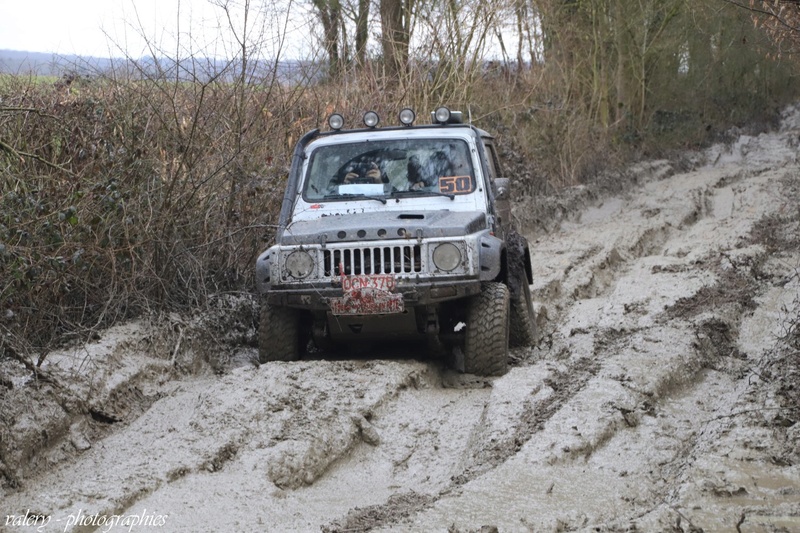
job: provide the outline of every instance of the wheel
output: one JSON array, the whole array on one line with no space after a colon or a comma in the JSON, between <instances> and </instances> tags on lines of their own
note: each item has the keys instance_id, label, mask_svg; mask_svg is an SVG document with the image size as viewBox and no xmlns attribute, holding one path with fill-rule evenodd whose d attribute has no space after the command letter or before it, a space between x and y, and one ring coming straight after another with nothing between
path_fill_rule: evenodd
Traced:
<instances>
[{"instance_id":1,"label":"wheel","mask_svg":"<svg viewBox=\"0 0 800 533\"><path fill-rule=\"evenodd\" d=\"M300 327L300 312L296 309L273 306L265 302L261 306L259 329L259 362L264 363L272 361L293 361L299 359L300 353L299 331Z\"/></svg>"},{"instance_id":2,"label":"wheel","mask_svg":"<svg viewBox=\"0 0 800 533\"><path fill-rule=\"evenodd\" d=\"M483 283L481 293L473 297L470 301L467 312L467 322L464 352L464 372L483 376L502 375L507 371L508 348L509 344L510 300L508 288L504 284L495 282Z\"/></svg>"},{"instance_id":3,"label":"wheel","mask_svg":"<svg viewBox=\"0 0 800 533\"><path fill-rule=\"evenodd\" d=\"M510 230L506 237L508 253L508 281L511 294L511 310L510 343L512 347L530 346L535 344L537 335L534 309L532 303L526 265L529 261L529 254L527 240L516 231Z\"/></svg>"},{"instance_id":4,"label":"wheel","mask_svg":"<svg viewBox=\"0 0 800 533\"><path fill-rule=\"evenodd\" d=\"M534 346L537 334L536 328L535 313L533 307L530 290L527 279L519 280L520 286L518 297L511 299L510 334L510 347Z\"/></svg>"}]
</instances>

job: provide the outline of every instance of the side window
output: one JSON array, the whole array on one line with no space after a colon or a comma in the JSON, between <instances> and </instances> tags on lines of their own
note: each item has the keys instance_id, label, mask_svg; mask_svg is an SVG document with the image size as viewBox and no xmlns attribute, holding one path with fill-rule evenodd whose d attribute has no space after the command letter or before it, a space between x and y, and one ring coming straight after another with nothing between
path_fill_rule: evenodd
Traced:
<instances>
[{"instance_id":1,"label":"side window","mask_svg":"<svg viewBox=\"0 0 800 533\"><path fill-rule=\"evenodd\" d=\"M487 163L489 168L490 178L493 182L497 178L502 177L502 171L499 165L496 153L493 144L490 143L484 140L484 148L487 158Z\"/></svg>"}]
</instances>

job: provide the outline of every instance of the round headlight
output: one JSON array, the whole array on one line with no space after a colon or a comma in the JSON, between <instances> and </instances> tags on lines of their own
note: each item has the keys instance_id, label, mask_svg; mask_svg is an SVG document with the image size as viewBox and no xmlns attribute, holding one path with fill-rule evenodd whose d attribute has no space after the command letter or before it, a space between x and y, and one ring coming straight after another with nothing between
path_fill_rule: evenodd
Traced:
<instances>
[{"instance_id":1,"label":"round headlight","mask_svg":"<svg viewBox=\"0 0 800 533\"><path fill-rule=\"evenodd\" d=\"M399 114L399 119L402 124L406 126L411 126L415 119L415 113L412 109L408 108L403 108Z\"/></svg>"},{"instance_id":2,"label":"round headlight","mask_svg":"<svg viewBox=\"0 0 800 533\"><path fill-rule=\"evenodd\" d=\"M333 130L340 130L343 126L344 122L343 115L336 113L329 116L328 121L329 127Z\"/></svg>"},{"instance_id":3,"label":"round headlight","mask_svg":"<svg viewBox=\"0 0 800 533\"><path fill-rule=\"evenodd\" d=\"M376 127L379 122L379 118L376 112L370 111L364 114L364 123L367 127L372 128Z\"/></svg>"},{"instance_id":4,"label":"round headlight","mask_svg":"<svg viewBox=\"0 0 800 533\"><path fill-rule=\"evenodd\" d=\"M434 117L436 122L440 124L445 124L449 121L451 113L447 107L442 106L436 109L434 113Z\"/></svg>"},{"instance_id":5,"label":"round headlight","mask_svg":"<svg viewBox=\"0 0 800 533\"><path fill-rule=\"evenodd\" d=\"M433 253L433 262L438 269L449 272L457 268L460 264L462 260L461 250L454 244L448 242L440 244L436 247Z\"/></svg>"},{"instance_id":6,"label":"round headlight","mask_svg":"<svg viewBox=\"0 0 800 533\"><path fill-rule=\"evenodd\" d=\"M285 261L285 269L289 276L298 279L303 279L307 277L313 272L314 266L314 259L308 252L301 250L297 250L288 255Z\"/></svg>"}]
</instances>

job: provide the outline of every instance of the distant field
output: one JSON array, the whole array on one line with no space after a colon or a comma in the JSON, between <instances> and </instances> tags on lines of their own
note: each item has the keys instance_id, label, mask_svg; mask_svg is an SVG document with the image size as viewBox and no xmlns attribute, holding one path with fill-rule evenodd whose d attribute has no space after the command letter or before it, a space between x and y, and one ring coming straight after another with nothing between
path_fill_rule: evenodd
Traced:
<instances>
[{"instance_id":1,"label":"distant field","mask_svg":"<svg viewBox=\"0 0 800 533\"><path fill-rule=\"evenodd\" d=\"M157 61L153 57L131 58L104 58L5 50L0 50L0 75L37 76L61 78L64 74L77 74L91 77L118 69L127 70L134 73L144 71L155 77L164 73L173 78L176 72L184 81L202 81L212 79L223 81L231 81L231 66L239 62L198 57L180 58L177 62L171 58L158 58L158 68L153 68ZM312 62L293 60L264 60L252 62L253 72L271 75L277 64L278 72L277 79L284 83L304 83L320 80L320 65Z\"/></svg>"},{"instance_id":2,"label":"distant field","mask_svg":"<svg viewBox=\"0 0 800 533\"><path fill-rule=\"evenodd\" d=\"M46 53L5 50L0 50L0 74L28 75L33 74L44 76L53 76L60 77L64 71L105 70L111 66L112 60L105 58L83 57L72 55L62 55Z\"/></svg>"},{"instance_id":3,"label":"distant field","mask_svg":"<svg viewBox=\"0 0 800 533\"><path fill-rule=\"evenodd\" d=\"M9 82L20 77L24 77L31 80L33 83L40 84L54 83L58 81L59 76L53 75L42 75L34 72L23 74L0 73L0 83Z\"/></svg>"}]
</instances>

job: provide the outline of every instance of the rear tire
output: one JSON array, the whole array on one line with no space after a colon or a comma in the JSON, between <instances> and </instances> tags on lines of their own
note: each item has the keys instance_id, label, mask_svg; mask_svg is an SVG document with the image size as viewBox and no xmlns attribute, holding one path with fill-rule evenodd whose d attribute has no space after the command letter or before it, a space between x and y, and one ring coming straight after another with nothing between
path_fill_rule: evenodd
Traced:
<instances>
[{"instance_id":1,"label":"rear tire","mask_svg":"<svg viewBox=\"0 0 800 533\"><path fill-rule=\"evenodd\" d=\"M275 361L294 361L300 358L300 344L299 340L300 322L300 313L297 309L273 306L265 302L261 306L259 329L259 362L264 363Z\"/></svg>"},{"instance_id":2,"label":"rear tire","mask_svg":"<svg viewBox=\"0 0 800 533\"><path fill-rule=\"evenodd\" d=\"M520 288L518 297L511 300L510 335L510 347L523 347L535 345L537 337L537 331L535 317L535 313L531 297L530 287L526 279L523 278L520 282Z\"/></svg>"},{"instance_id":3,"label":"rear tire","mask_svg":"<svg viewBox=\"0 0 800 533\"><path fill-rule=\"evenodd\" d=\"M467 313L467 323L464 353L464 372L482 376L494 376L504 374L507 370L510 322L510 300L508 288L503 283L492 282L483 284L481 293L471 298Z\"/></svg>"}]
</instances>

